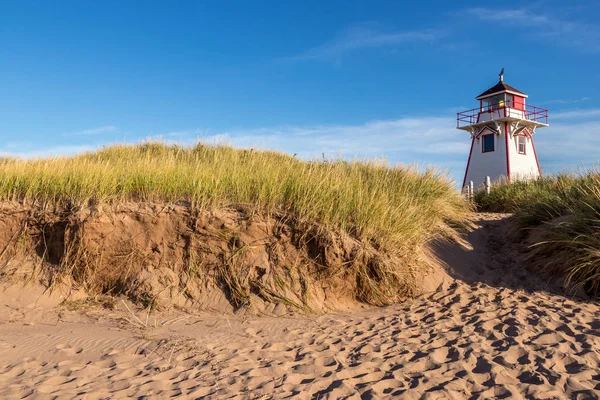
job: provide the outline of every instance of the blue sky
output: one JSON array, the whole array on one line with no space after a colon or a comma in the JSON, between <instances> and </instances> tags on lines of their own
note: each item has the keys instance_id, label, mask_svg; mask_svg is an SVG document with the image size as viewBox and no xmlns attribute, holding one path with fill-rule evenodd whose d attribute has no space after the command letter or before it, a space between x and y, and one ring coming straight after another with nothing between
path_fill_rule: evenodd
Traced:
<instances>
[{"instance_id":1,"label":"blue sky","mask_svg":"<svg viewBox=\"0 0 600 400\"><path fill-rule=\"evenodd\" d=\"M148 137L193 144L197 139L287 151L301 156L386 157L392 163L415 163L445 167L460 182L470 146L469 134L455 129L456 112L476 107L475 96L496 82L501 67L506 68L505 82L529 94L529 103L550 109L550 127L538 130L535 138L542 169L547 172L597 163L600 152L600 104L598 67L600 63L600 3L592 1L476 2L420 1L213 1L141 2L125 1L58 1L37 2L0 0L0 154L25 157L70 154L113 143L138 142Z\"/></svg>"}]
</instances>

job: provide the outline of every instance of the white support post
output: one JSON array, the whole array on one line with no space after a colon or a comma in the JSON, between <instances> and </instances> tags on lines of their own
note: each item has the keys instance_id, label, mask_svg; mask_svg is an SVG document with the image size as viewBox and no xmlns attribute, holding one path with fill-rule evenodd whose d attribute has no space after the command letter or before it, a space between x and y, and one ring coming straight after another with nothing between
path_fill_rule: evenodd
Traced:
<instances>
[{"instance_id":1,"label":"white support post","mask_svg":"<svg viewBox=\"0 0 600 400\"><path fill-rule=\"evenodd\" d=\"M474 185L473 181L470 181L469 184L469 188L470 198L473 198L474 194Z\"/></svg>"},{"instance_id":2,"label":"white support post","mask_svg":"<svg viewBox=\"0 0 600 400\"><path fill-rule=\"evenodd\" d=\"M485 189L486 195L489 195L491 190L491 180L489 176L486 176L485 185Z\"/></svg>"}]
</instances>

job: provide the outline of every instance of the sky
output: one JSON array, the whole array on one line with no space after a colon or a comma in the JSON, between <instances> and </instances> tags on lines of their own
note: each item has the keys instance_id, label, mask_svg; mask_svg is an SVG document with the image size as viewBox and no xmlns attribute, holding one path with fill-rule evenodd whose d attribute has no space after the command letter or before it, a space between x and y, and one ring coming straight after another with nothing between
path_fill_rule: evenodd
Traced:
<instances>
[{"instance_id":1,"label":"sky","mask_svg":"<svg viewBox=\"0 0 600 400\"><path fill-rule=\"evenodd\" d=\"M116 143L136 143L149 139L190 144L200 141L285 151L302 157L387 158L391 164L433 165L448 171L450 177L461 182L470 148L470 134L456 129L456 112L479 106L474 97L497 82L499 70L505 68L505 82L529 95L528 103L549 109L550 126L536 131L535 142L542 169L546 173L594 166L600 157L600 81L598 70L600 63L600 2L594 1L489 1L309 1L18 1L0 0L0 156L27 157L73 154Z\"/></svg>"}]
</instances>

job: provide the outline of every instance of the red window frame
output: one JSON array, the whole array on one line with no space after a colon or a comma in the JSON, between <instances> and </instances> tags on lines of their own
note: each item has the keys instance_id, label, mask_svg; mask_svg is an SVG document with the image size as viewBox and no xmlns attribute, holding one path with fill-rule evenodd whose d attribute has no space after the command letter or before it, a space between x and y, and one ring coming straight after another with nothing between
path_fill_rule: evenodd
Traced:
<instances>
[{"instance_id":1,"label":"red window frame","mask_svg":"<svg viewBox=\"0 0 600 400\"><path fill-rule=\"evenodd\" d=\"M525 155L528 153L526 152L527 148L526 143L527 143L525 135L519 135L517 141L517 148L518 154L522 154ZM523 140L523 151L521 151L521 140Z\"/></svg>"},{"instance_id":2,"label":"red window frame","mask_svg":"<svg viewBox=\"0 0 600 400\"><path fill-rule=\"evenodd\" d=\"M486 134L481 136L482 138L482 153L494 152L495 150L495 137L494 139L495 134ZM492 150L485 150L485 138L491 136L493 140L493 146Z\"/></svg>"}]
</instances>

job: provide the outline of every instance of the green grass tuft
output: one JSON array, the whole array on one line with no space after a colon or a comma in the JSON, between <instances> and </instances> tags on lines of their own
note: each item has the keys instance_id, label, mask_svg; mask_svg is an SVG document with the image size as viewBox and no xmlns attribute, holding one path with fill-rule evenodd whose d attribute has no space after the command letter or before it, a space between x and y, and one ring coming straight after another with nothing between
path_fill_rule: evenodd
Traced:
<instances>
[{"instance_id":1,"label":"green grass tuft","mask_svg":"<svg viewBox=\"0 0 600 400\"><path fill-rule=\"evenodd\" d=\"M494 187L489 196L482 192L475 194L475 201L480 209L489 211L514 213L519 227L527 231L534 229L541 233L540 238L532 247L532 253L530 258L535 266L553 275L565 276L567 285L575 290L584 290L592 295L600 296L600 172L593 170L583 174L560 174L529 182L516 182L512 184Z\"/></svg>"}]
</instances>

